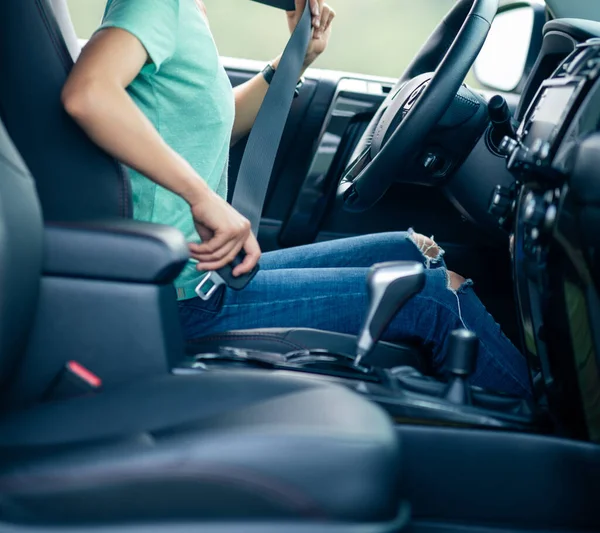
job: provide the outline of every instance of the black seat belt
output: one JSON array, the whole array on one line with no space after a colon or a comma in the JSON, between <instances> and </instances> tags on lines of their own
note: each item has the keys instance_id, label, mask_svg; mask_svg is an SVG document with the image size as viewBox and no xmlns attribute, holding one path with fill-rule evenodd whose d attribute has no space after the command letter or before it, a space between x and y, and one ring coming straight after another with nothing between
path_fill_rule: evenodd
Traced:
<instances>
[{"instance_id":1,"label":"black seat belt","mask_svg":"<svg viewBox=\"0 0 600 533\"><path fill-rule=\"evenodd\" d=\"M311 0L306 0L305 9L285 49L248 138L248 142L241 161L232 201L232 206L250 221L253 233L257 236L262 212L276 157L290 110L293 102L296 86L301 73L312 32L312 19L309 4ZM242 251L232 263L204 277L196 289L198 296L207 301L223 283L235 290L241 290L251 281L258 271L258 264L250 273L234 278L231 271L242 262L246 254ZM295 0L252 0L257 2L288 11L293 11L295 7Z\"/></svg>"},{"instance_id":2,"label":"black seat belt","mask_svg":"<svg viewBox=\"0 0 600 533\"><path fill-rule=\"evenodd\" d=\"M306 53L311 37L311 15L308 0L304 12L286 47L249 136L247 145L241 163L231 205L251 222L253 232L257 236L263 208L278 149L292 104L295 90L303 65ZM275 7L288 10L294 10L295 6L294 0L253 0Z\"/></svg>"}]
</instances>

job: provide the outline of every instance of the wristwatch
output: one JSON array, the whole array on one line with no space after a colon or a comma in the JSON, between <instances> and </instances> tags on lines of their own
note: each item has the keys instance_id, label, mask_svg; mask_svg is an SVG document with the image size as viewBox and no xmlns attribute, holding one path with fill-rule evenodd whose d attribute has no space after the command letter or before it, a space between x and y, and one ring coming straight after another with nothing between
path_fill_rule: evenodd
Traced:
<instances>
[{"instance_id":1,"label":"wristwatch","mask_svg":"<svg viewBox=\"0 0 600 533\"><path fill-rule=\"evenodd\" d=\"M270 85L276 71L276 70L269 62L262 71L262 75L266 82ZM301 77L297 84L295 89L294 98L298 97L301 88L304 84L305 80L304 77Z\"/></svg>"}]
</instances>

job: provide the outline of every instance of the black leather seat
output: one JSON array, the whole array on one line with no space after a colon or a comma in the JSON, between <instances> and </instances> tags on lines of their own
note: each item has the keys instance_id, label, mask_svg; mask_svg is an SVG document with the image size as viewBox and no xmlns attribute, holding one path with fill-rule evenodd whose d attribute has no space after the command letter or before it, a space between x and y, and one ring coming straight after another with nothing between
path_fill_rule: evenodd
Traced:
<instances>
[{"instance_id":1,"label":"black leather seat","mask_svg":"<svg viewBox=\"0 0 600 533\"><path fill-rule=\"evenodd\" d=\"M103 391L81 396L39 398L26 406L14 407L6 401L9 389L33 353L30 344L42 322L66 319L56 310L46 317L40 303L49 299L42 275L44 230L33 181L0 121L0 345L0 530L8 530L8 523L48 527L52 524L94 525L154 522L164 524L166 532L181 522L196 524L214 519L240 525L250 520L264 524L262 531L282 531L282 524L311 524L312 530L327 530L327 524L375 523L375 531L388 531L398 527L399 491L399 446L391 423L381 409L342 387L307 377L252 371L224 371L186 376L169 375L166 363L137 379L108 384ZM86 282L63 275L58 282L68 291L70 282L81 288L100 283L98 271L95 278ZM134 362L133 356L118 361L124 369ZM101 357L114 360L113 352L105 352ZM55 357L50 349L46 351L47 360Z\"/></svg>"},{"instance_id":2,"label":"black leather seat","mask_svg":"<svg viewBox=\"0 0 600 533\"><path fill-rule=\"evenodd\" d=\"M60 102L60 92L72 65L72 55L77 54L77 39L70 20L65 0L7 0L0 4L0 116L36 181L45 221L77 221L115 217L131 218L132 212L130 186L126 173L118 163L94 146L65 113ZM220 335L191 340L186 349L188 354L210 351L218 340L221 345L240 345L241 341L248 347L267 347L270 351L287 352L289 347L329 349L351 355L355 353L355 337L305 329L253 330L251 340L245 332L224 332ZM399 366L406 365L425 370L421 355L411 346L381 345L373 355L373 362L382 366Z\"/></svg>"}]
</instances>

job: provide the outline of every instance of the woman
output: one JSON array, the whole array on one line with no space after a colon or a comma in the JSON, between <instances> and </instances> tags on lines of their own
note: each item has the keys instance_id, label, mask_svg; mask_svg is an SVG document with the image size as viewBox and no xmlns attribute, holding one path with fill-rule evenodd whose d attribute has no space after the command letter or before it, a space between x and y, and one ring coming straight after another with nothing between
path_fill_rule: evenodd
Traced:
<instances>
[{"instance_id":1,"label":"woman","mask_svg":"<svg viewBox=\"0 0 600 533\"><path fill-rule=\"evenodd\" d=\"M531 394L526 361L505 336L472 291L471 283L445 269L438 246L430 239L414 233L392 233L368 236L268 253L261 258L261 271L247 288L241 292L223 291L206 303L193 293L203 271L215 270L231 262L243 247L247 258L233 273L237 275L250 271L260 258L260 249L247 221L225 201L229 145L249 133L269 85L262 73L233 91L216 50L202 0L108 0L104 21L81 54L62 92L64 107L98 145L131 168L135 218L174 226L183 232L189 244L192 259L176 282L182 322L188 339L224 330L266 327L306 327L357 334L366 304L365 280L368 267L379 261L418 260L428 264L426 288L404 307L388 329L386 340L417 339L431 349L433 368L442 372L449 331L462 326L476 331L482 342L474 384L523 396ZM303 66L307 67L327 48L335 12L321 0L311 0L313 35ZM296 11L287 13L288 28L293 31L307 0L296 0ZM270 64L276 70L278 57Z\"/></svg>"}]
</instances>

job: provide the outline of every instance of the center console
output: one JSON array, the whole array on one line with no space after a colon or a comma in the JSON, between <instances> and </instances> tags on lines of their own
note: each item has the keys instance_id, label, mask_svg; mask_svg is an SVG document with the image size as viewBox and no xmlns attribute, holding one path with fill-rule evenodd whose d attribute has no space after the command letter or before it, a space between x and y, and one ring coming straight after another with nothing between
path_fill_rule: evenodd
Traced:
<instances>
[{"instance_id":1,"label":"center console","mask_svg":"<svg viewBox=\"0 0 600 533\"><path fill-rule=\"evenodd\" d=\"M394 262L374 265L367 278L369 301L366 317L353 354L335 353L324 350L298 350L285 354L224 347L212 353L202 353L191 357L174 371L179 374L217 371L223 368L239 367L277 374L288 373L310 374L313 379L336 382L381 405L397 423L460 426L532 432L543 431L547 428L546 418L529 401L471 386L469 376L474 372L480 343L474 332L463 330L454 331L450 337L448 361L445 376L432 377L424 375L412 367L378 368L370 364L373 349L392 319L407 301L424 287L424 267L418 262Z\"/></svg>"},{"instance_id":2,"label":"center console","mask_svg":"<svg viewBox=\"0 0 600 533\"><path fill-rule=\"evenodd\" d=\"M577 438L600 441L600 345L598 335L599 296L598 291L597 247L598 219L596 215L599 182L600 152L597 140L600 123L600 39L591 39L576 48L540 86L516 134L503 139L501 149L516 180L512 188L497 187L490 209L504 226L514 232L513 267L523 344L537 384L538 403L547 403L559 432Z\"/></svg>"},{"instance_id":3,"label":"center console","mask_svg":"<svg viewBox=\"0 0 600 533\"><path fill-rule=\"evenodd\" d=\"M237 366L276 373L308 373L315 379L339 383L377 403L384 408L396 423L413 423L431 425L461 426L522 431L540 432L547 428L547 420L526 400L487 391L467 384L468 367L457 367L448 382L425 376L409 366L391 369L369 368L357 368L353 363L353 358L347 355L320 351L291 352L285 355L236 349L223 348L216 353L204 354L191 358L173 372L180 374L217 371L221 368L230 368Z\"/></svg>"}]
</instances>

